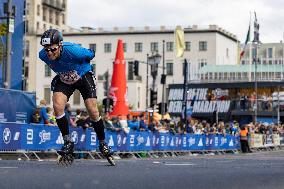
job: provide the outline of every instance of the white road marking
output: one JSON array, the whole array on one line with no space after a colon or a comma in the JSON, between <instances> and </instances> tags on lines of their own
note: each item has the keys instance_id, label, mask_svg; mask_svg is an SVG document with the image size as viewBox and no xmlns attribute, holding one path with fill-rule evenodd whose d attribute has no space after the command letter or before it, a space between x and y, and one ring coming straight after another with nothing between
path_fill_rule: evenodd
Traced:
<instances>
[{"instance_id":1,"label":"white road marking","mask_svg":"<svg viewBox=\"0 0 284 189\"><path fill-rule=\"evenodd\" d=\"M0 169L17 169L19 167L0 167Z\"/></svg>"},{"instance_id":2,"label":"white road marking","mask_svg":"<svg viewBox=\"0 0 284 189\"><path fill-rule=\"evenodd\" d=\"M165 165L172 166L190 166L188 165L192 166L197 164L185 163L165 163Z\"/></svg>"}]
</instances>

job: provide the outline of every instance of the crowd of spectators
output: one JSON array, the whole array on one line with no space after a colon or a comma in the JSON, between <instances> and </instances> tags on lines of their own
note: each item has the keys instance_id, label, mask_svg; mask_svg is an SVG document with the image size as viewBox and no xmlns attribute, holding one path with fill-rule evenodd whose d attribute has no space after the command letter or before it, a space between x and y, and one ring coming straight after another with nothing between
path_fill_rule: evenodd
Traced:
<instances>
[{"instance_id":1,"label":"crowd of spectators","mask_svg":"<svg viewBox=\"0 0 284 189\"><path fill-rule=\"evenodd\" d=\"M190 119L187 125L182 122L179 118L170 120L162 120L158 121L156 120L148 121L146 114L142 113L137 116L127 115L127 118L120 115L110 117L107 113L102 117L104 121L105 125L105 129L112 132L118 132L122 131L128 133L131 131L139 131L160 132L164 133L168 132L174 134L207 134L212 134L219 135L217 134L228 135L226 134L234 135L238 135L241 127L237 121L233 121L229 122L220 121L217 123L211 123L204 120ZM65 112L69 120L69 125L72 127L81 127L84 129L91 127L91 122L88 113L79 109L72 114L70 105L68 104L66 105ZM52 108L46 106L46 102L42 100L39 107L37 107L34 113L33 118L33 123L39 123L54 126L56 126L56 120ZM255 124L251 123L247 124L249 133L270 134L284 134L284 125L279 124L257 123Z\"/></svg>"},{"instance_id":2,"label":"crowd of spectators","mask_svg":"<svg viewBox=\"0 0 284 189\"><path fill-rule=\"evenodd\" d=\"M264 92L260 95L257 97L255 92L254 92L250 94L244 93L238 93L238 96L236 100L237 108L238 110L245 111L254 111L257 105L258 110L265 111L272 111L273 109L273 100L272 95L269 95Z\"/></svg>"}]
</instances>

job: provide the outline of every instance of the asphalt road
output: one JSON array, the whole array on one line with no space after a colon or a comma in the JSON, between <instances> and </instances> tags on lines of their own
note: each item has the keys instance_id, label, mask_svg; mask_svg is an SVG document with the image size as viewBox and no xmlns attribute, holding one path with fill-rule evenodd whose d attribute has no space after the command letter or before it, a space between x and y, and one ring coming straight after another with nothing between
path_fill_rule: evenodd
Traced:
<instances>
[{"instance_id":1,"label":"asphalt road","mask_svg":"<svg viewBox=\"0 0 284 189\"><path fill-rule=\"evenodd\" d=\"M113 167L103 160L76 160L74 164L70 167L62 167L57 165L55 161L27 161L5 160L0 160L0 189L47 189L45 188L60 189L71 188L82 189L86 188L123 189L192 189L196 188L201 189L284 189L284 151L272 151L248 154L224 155L211 155L186 156L171 158L149 159L124 159L116 161L117 166Z\"/></svg>"}]
</instances>

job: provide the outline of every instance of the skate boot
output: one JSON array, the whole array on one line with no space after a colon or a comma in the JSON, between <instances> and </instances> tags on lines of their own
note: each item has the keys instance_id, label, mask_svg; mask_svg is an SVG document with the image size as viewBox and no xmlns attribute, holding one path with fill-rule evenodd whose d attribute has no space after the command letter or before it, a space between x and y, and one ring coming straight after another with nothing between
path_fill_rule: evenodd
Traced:
<instances>
[{"instance_id":1,"label":"skate boot","mask_svg":"<svg viewBox=\"0 0 284 189\"><path fill-rule=\"evenodd\" d=\"M110 164L110 165L115 166L114 158L112 157L113 153L113 152L110 151L110 147L109 147L104 143L100 143L99 148L99 149L103 156L107 159Z\"/></svg>"},{"instance_id":2,"label":"skate boot","mask_svg":"<svg viewBox=\"0 0 284 189\"><path fill-rule=\"evenodd\" d=\"M58 158L58 164L65 166L68 166L72 164L74 160L74 143L69 140L65 140L67 141L64 141L64 144L61 150L57 151L59 155Z\"/></svg>"}]
</instances>

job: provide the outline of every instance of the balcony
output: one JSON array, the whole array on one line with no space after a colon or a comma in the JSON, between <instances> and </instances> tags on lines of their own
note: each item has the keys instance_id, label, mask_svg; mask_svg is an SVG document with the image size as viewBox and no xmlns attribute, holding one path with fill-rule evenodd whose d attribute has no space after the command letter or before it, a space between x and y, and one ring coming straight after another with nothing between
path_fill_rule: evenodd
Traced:
<instances>
[{"instance_id":1,"label":"balcony","mask_svg":"<svg viewBox=\"0 0 284 189\"><path fill-rule=\"evenodd\" d=\"M58 1L50 0L42 0L42 5L43 5L56 10L59 11L65 11L66 5L63 3L59 3Z\"/></svg>"}]
</instances>

